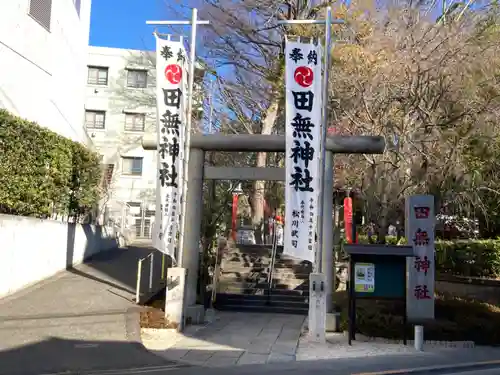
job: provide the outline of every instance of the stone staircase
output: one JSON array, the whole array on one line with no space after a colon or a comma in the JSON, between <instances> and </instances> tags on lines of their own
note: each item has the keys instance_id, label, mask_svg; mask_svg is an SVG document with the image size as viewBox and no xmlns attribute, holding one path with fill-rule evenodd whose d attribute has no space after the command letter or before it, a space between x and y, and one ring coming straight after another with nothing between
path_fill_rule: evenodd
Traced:
<instances>
[{"instance_id":1,"label":"stone staircase","mask_svg":"<svg viewBox=\"0 0 500 375\"><path fill-rule=\"evenodd\" d=\"M309 275L313 269L311 263L283 255L283 246L278 246L274 267L271 271L271 259L272 249L271 245L232 245L223 258L221 264L221 273L219 277L215 302L215 308L223 310L268 312L302 314L306 315L308 311L309 289ZM269 276L272 270L272 286L269 285Z\"/></svg>"}]
</instances>

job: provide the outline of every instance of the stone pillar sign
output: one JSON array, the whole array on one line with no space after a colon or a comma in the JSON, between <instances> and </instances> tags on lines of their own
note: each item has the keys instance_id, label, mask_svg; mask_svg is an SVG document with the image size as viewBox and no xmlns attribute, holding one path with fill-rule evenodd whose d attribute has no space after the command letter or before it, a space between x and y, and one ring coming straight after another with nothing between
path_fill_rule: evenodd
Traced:
<instances>
[{"instance_id":1,"label":"stone pillar sign","mask_svg":"<svg viewBox=\"0 0 500 375\"><path fill-rule=\"evenodd\" d=\"M325 335L326 323L326 278L324 274L315 273L311 273L309 278L310 282L309 315L308 330L309 328L309 335L312 341L324 343L326 339Z\"/></svg>"},{"instance_id":2,"label":"stone pillar sign","mask_svg":"<svg viewBox=\"0 0 500 375\"><path fill-rule=\"evenodd\" d=\"M407 302L407 315L410 322L419 323L434 319L434 310L435 270L435 224L434 197L430 195L416 195L407 197L405 210L406 210L405 234L409 245L413 245L415 257L409 257L407 261L408 279Z\"/></svg>"},{"instance_id":3,"label":"stone pillar sign","mask_svg":"<svg viewBox=\"0 0 500 375\"><path fill-rule=\"evenodd\" d=\"M167 275L165 314L166 320L170 328L177 329L178 331L182 331L184 324L184 308L185 294L186 272L186 268L176 267L168 268Z\"/></svg>"}]
</instances>

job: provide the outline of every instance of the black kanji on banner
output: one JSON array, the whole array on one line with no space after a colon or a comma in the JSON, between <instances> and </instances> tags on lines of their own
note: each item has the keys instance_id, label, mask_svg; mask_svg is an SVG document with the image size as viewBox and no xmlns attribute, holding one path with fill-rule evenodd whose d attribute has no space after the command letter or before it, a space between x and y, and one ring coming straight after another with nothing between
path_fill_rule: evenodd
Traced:
<instances>
[{"instance_id":1,"label":"black kanji on banner","mask_svg":"<svg viewBox=\"0 0 500 375\"><path fill-rule=\"evenodd\" d=\"M162 57L166 60L167 60L173 57L174 55L170 47L171 46L165 45L162 49L160 53Z\"/></svg>"},{"instance_id":2,"label":"black kanji on banner","mask_svg":"<svg viewBox=\"0 0 500 375\"><path fill-rule=\"evenodd\" d=\"M163 117L159 120L163 125L161 129L161 132L168 135L173 135L178 137L180 133L179 134L179 130L181 123L181 122L179 118L179 114L175 113L175 114L170 112L169 110L165 110L167 111L161 116Z\"/></svg>"},{"instance_id":3,"label":"black kanji on banner","mask_svg":"<svg viewBox=\"0 0 500 375\"><path fill-rule=\"evenodd\" d=\"M310 185L313 179L310 174L309 169L305 168L303 169L298 166L294 166L294 172L291 176L292 180L289 184L294 187L295 191L303 191L314 192L314 189Z\"/></svg>"},{"instance_id":4,"label":"black kanji on banner","mask_svg":"<svg viewBox=\"0 0 500 375\"><path fill-rule=\"evenodd\" d=\"M177 180L178 174L176 170L176 166L175 165L163 162L162 164L161 162L161 168L159 172L159 176L160 182L162 187L173 187L177 188L178 184Z\"/></svg>"},{"instance_id":5,"label":"black kanji on banner","mask_svg":"<svg viewBox=\"0 0 500 375\"><path fill-rule=\"evenodd\" d=\"M311 122L311 117L304 117L298 112L293 119L291 124L290 124L293 129L293 138L308 138L309 140L313 140L312 130L315 126L315 124Z\"/></svg>"},{"instance_id":6,"label":"black kanji on banner","mask_svg":"<svg viewBox=\"0 0 500 375\"><path fill-rule=\"evenodd\" d=\"M317 55L316 51L312 50L311 50L308 55L307 58L309 64L314 63L312 64L317 65L318 62Z\"/></svg>"},{"instance_id":7,"label":"black kanji on banner","mask_svg":"<svg viewBox=\"0 0 500 375\"><path fill-rule=\"evenodd\" d=\"M303 59L303 54L300 48L293 48L291 53L289 54L289 58L296 63L301 60Z\"/></svg>"},{"instance_id":8,"label":"black kanji on banner","mask_svg":"<svg viewBox=\"0 0 500 375\"><path fill-rule=\"evenodd\" d=\"M174 89L162 89L164 94L164 104L169 107L174 107L178 109L180 108L182 93L182 91L178 88Z\"/></svg>"},{"instance_id":9,"label":"black kanji on banner","mask_svg":"<svg viewBox=\"0 0 500 375\"><path fill-rule=\"evenodd\" d=\"M181 48L179 48L177 55L177 62L180 63L184 64L185 62L185 55Z\"/></svg>"},{"instance_id":10,"label":"black kanji on banner","mask_svg":"<svg viewBox=\"0 0 500 375\"><path fill-rule=\"evenodd\" d=\"M170 143L167 137L163 136L162 139L162 143L160 143L158 147L158 151L162 159L166 159L167 157L171 157L172 164L175 164L179 155L180 151L180 146L176 137L174 137Z\"/></svg>"},{"instance_id":11,"label":"black kanji on banner","mask_svg":"<svg viewBox=\"0 0 500 375\"><path fill-rule=\"evenodd\" d=\"M305 110L311 112L313 108L314 102L314 93L311 91L292 91L292 93L294 101L294 107L298 110Z\"/></svg>"},{"instance_id":12,"label":"black kanji on banner","mask_svg":"<svg viewBox=\"0 0 500 375\"><path fill-rule=\"evenodd\" d=\"M295 146L291 149L292 153L291 157L296 165L301 159L307 169L309 165L309 161L313 161L315 150L308 141L304 141L303 146L300 141L296 140L294 142Z\"/></svg>"}]
</instances>

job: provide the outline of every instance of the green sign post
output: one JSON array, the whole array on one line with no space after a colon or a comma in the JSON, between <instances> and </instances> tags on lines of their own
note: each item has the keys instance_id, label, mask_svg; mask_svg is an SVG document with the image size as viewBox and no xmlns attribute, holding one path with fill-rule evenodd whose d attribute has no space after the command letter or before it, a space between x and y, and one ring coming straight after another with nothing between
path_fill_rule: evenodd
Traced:
<instances>
[{"instance_id":1,"label":"green sign post","mask_svg":"<svg viewBox=\"0 0 500 375\"><path fill-rule=\"evenodd\" d=\"M352 345L352 340L355 340L356 324L356 299L398 300L406 304L407 274L407 257L413 257L413 246L366 245L353 244L344 246L345 251L349 254L349 266L348 307L349 324L348 335L349 345ZM403 341L406 346L406 307L405 305L403 319Z\"/></svg>"}]
</instances>

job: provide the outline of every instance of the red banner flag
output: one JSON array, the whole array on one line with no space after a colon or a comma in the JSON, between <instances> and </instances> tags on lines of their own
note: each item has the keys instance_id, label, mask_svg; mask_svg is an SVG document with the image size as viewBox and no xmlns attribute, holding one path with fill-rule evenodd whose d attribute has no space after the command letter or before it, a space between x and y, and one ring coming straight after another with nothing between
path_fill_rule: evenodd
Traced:
<instances>
[{"instance_id":1,"label":"red banner flag","mask_svg":"<svg viewBox=\"0 0 500 375\"><path fill-rule=\"evenodd\" d=\"M353 242L352 229L353 231L353 211L352 198L348 197L344 199L344 217L345 235L347 243L352 244ZM356 233L356 244L358 241L358 233Z\"/></svg>"},{"instance_id":2,"label":"red banner flag","mask_svg":"<svg viewBox=\"0 0 500 375\"><path fill-rule=\"evenodd\" d=\"M232 238L236 243L237 233L237 219L238 205L239 195L237 194L233 194L232 209Z\"/></svg>"}]
</instances>

